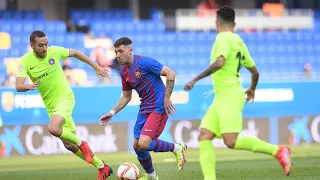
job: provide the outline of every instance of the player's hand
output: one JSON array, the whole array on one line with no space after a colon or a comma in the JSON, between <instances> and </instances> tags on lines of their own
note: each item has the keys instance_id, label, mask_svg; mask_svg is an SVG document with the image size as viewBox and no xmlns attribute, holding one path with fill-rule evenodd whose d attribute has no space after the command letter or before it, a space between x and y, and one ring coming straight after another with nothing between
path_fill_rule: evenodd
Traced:
<instances>
[{"instance_id":1,"label":"player's hand","mask_svg":"<svg viewBox=\"0 0 320 180\"><path fill-rule=\"evenodd\" d=\"M169 98L165 98L164 100L165 110L167 115L169 116L170 115L174 115L176 111L175 107L172 105L172 102Z\"/></svg>"},{"instance_id":2,"label":"player's hand","mask_svg":"<svg viewBox=\"0 0 320 180\"><path fill-rule=\"evenodd\" d=\"M184 86L184 90L187 91L192 89L195 83L195 81L191 81Z\"/></svg>"},{"instance_id":3,"label":"player's hand","mask_svg":"<svg viewBox=\"0 0 320 180\"><path fill-rule=\"evenodd\" d=\"M100 119L100 124L104 126L108 125L107 124L111 119L113 115L109 112L109 113L103 115Z\"/></svg>"},{"instance_id":4,"label":"player's hand","mask_svg":"<svg viewBox=\"0 0 320 180\"><path fill-rule=\"evenodd\" d=\"M245 91L246 97L246 103L250 102L251 100L252 104L254 102L255 94L255 90L251 89L249 89Z\"/></svg>"},{"instance_id":5,"label":"player's hand","mask_svg":"<svg viewBox=\"0 0 320 180\"><path fill-rule=\"evenodd\" d=\"M104 77L109 77L109 71L107 69L100 66L98 66L95 70L100 80L100 75Z\"/></svg>"},{"instance_id":6,"label":"player's hand","mask_svg":"<svg viewBox=\"0 0 320 180\"><path fill-rule=\"evenodd\" d=\"M39 84L40 80L38 80L32 84L29 84L29 90L35 90Z\"/></svg>"}]
</instances>

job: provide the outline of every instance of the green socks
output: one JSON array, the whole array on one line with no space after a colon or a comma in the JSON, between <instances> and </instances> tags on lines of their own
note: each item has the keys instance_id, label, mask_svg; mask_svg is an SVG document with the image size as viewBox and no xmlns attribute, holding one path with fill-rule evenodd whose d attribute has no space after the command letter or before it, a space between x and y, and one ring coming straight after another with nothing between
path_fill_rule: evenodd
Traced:
<instances>
[{"instance_id":1,"label":"green socks","mask_svg":"<svg viewBox=\"0 0 320 180\"><path fill-rule=\"evenodd\" d=\"M211 140L206 140L202 141L199 141L200 159L200 163L204 177L204 180L216 180L216 162L215 151Z\"/></svg>"},{"instance_id":2,"label":"green socks","mask_svg":"<svg viewBox=\"0 0 320 180\"><path fill-rule=\"evenodd\" d=\"M61 135L60 138L67 141L72 143L78 146L80 145L81 141L77 136L68 129L66 128L62 128L63 130Z\"/></svg>"},{"instance_id":3,"label":"green socks","mask_svg":"<svg viewBox=\"0 0 320 180\"><path fill-rule=\"evenodd\" d=\"M69 130L65 128L62 128L63 130L61 135L60 138L67 141L72 143L78 146L79 146L82 141L73 133ZM98 169L102 167L103 167L103 163L102 160L101 160L95 156L94 155L93 161L90 163ZM85 159L81 151L79 149L75 154L75 155L84 160L86 160Z\"/></svg>"},{"instance_id":4,"label":"green socks","mask_svg":"<svg viewBox=\"0 0 320 180\"><path fill-rule=\"evenodd\" d=\"M98 169L102 167L103 167L103 163L102 160L101 160L95 156L94 157L94 158L92 162L90 163ZM78 152L75 153L75 155L84 160L85 160L85 159L81 151L79 149Z\"/></svg>"},{"instance_id":5,"label":"green socks","mask_svg":"<svg viewBox=\"0 0 320 180\"><path fill-rule=\"evenodd\" d=\"M200 159L200 163L204 177L204 180L216 180L216 162L215 151L211 140L206 140L202 141L199 141ZM271 144L256 138L243 136L238 136L237 139L234 150L235 149L240 150L246 150L254 152L268 154L274 156L275 156L278 150L278 146Z\"/></svg>"},{"instance_id":6,"label":"green socks","mask_svg":"<svg viewBox=\"0 0 320 180\"><path fill-rule=\"evenodd\" d=\"M238 136L237 139L234 150L235 149L240 150L246 150L254 152L268 154L274 156L275 156L278 150L278 146L271 144L256 138L244 136Z\"/></svg>"}]
</instances>

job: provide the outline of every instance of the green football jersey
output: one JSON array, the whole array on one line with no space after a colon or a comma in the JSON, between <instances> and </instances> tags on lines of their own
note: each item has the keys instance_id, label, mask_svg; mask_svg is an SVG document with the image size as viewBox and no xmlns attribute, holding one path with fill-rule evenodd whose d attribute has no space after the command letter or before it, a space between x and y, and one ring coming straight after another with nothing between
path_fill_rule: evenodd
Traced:
<instances>
[{"instance_id":1,"label":"green football jersey","mask_svg":"<svg viewBox=\"0 0 320 180\"><path fill-rule=\"evenodd\" d=\"M213 46L211 54L211 63L214 63L218 57L222 56L225 58L225 62L224 66L219 69L219 70L212 74L212 79L214 88L216 95L220 91L225 88L233 88L237 89L242 90L242 85L239 79L239 71L242 66L249 68L255 66L255 64L251 57L247 47L242 40L238 35L232 32L221 32L216 36L216 40Z\"/></svg>"},{"instance_id":2,"label":"green football jersey","mask_svg":"<svg viewBox=\"0 0 320 180\"><path fill-rule=\"evenodd\" d=\"M61 100L70 98L73 99L74 97L73 93L69 84L65 77L64 72L59 61L65 59L69 56L69 50L62 47L52 46L47 48L47 54L45 58L37 58L34 54L32 50L21 57L20 62L19 70L16 77L20 77L27 78L28 75L32 81L35 82L40 79L40 82L37 88L41 96L46 107L50 109L55 108L56 104Z\"/></svg>"}]
</instances>

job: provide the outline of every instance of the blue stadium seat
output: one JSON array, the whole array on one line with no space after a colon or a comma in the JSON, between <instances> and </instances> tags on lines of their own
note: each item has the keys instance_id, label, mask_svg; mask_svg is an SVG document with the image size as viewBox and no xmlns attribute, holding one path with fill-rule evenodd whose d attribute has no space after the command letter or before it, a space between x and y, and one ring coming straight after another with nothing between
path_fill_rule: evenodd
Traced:
<instances>
[{"instance_id":1,"label":"blue stadium seat","mask_svg":"<svg viewBox=\"0 0 320 180\"><path fill-rule=\"evenodd\" d=\"M138 21L133 21L132 11L119 9L113 10L93 10L86 9L82 10L73 10L69 12L71 19L76 22L90 25L91 31L95 36L108 36L114 41L120 37L127 36L133 40L134 50L136 54L144 55L152 57L169 66L173 69L177 71L179 77L197 74L210 64L210 57L211 49L217 33L215 32L172 32L166 31L163 22L157 19ZM247 45L251 55L260 70L262 75L272 79L274 75L289 75L287 73L298 74L302 72L304 64L308 62L312 64L312 68L315 72L320 70L320 28L318 31L308 32L266 32L238 33ZM0 11L0 31L9 32L12 38L12 49L6 51L0 50L0 57L9 56L19 57L27 51L27 47L29 43L29 36L32 31L36 29L44 30L47 34L49 38L49 44L73 48L83 52L90 56L91 50L84 47L84 33L70 33L66 31L66 24L61 21L44 21L39 18L44 17L43 11ZM81 68L90 68L83 63L75 60L72 65ZM244 79L251 75L245 69L240 71Z\"/></svg>"}]
</instances>

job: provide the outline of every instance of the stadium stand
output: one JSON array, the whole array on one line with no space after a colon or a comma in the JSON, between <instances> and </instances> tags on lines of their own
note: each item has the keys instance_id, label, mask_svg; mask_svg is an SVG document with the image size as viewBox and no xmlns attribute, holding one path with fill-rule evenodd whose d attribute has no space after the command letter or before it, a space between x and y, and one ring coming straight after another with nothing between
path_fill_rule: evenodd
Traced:
<instances>
[{"instance_id":1,"label":"stadium stand","mask_svg":"<svg viewBox=\"0 0 320 180\"><path fill-rule=\"evenodd\" d=\"M165 25L160 18L154 18L147 20L135 21L130 10L85 10L71 10L69 14L71 21L75 24L84 24L90 27L90 32L95 36L105 36L110 37L113 41L122 36L129 36L133 41L136 54L141 54L153 57L177 71L178 77L178 82L184 83L191 74L192 77L208 65L211 48L215 38L216 32L212 31L190 31L184 32L180 31L172 32L166 31ZM320 17L319 13L314 13L313 18L313 28L299 31L246 32L239 32L249 49L261 72L261 79L267 81L296 80L303 78L304 66L309 63L314 78L320 71L320 65L319 61L320 49ZM0 49L0 60L9 57L19 57L28 51L29 35L33 30L38 29L45 31L49 38L50 44L64 47L77 49L90 56L92 48L85 48L84 43L86 35L83 33L67 32L66 25L64 21L44 21L44 14L40 11L0 11L0 32L5 32L10 34L11 40L11 48L7 49ZM87 77L88 81L96 81L95 73L81 62L72 61L73 68L81 68L87 71L88 75L80 75ZM0 63L0 74L2 78L6 76L5 63ZM243 79L250 80L248 72L241 70ZM120 79L115 72L113 75L115 79ZM211 21L214 25L213 17L211 17Z\"/></svg>"}]
</instances>

